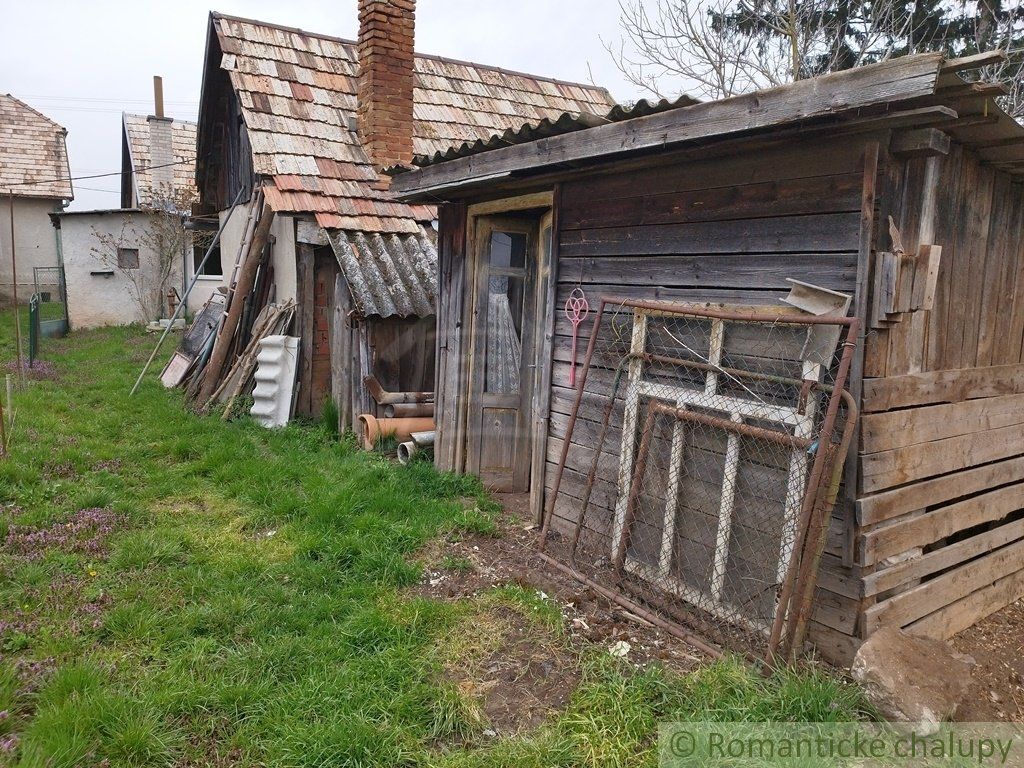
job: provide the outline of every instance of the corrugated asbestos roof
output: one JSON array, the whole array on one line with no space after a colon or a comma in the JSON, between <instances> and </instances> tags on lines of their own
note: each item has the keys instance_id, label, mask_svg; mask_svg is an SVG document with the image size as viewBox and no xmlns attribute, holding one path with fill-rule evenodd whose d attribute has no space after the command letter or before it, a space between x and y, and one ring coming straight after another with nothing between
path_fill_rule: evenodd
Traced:
<instances>
[{"instance_id":1,"label":"corrugated asbestos roof","mask_svg":"<svg viewBox=\"0 0 1024 768\"><path fill-rule=\"evenodd\" d=\"M166 192L158 190L159 183L154 181L154 176L161 177L149 169L154 165L163 165L166 161L175 163L168 168L172 181L172 193L176 199L192 200L196 198L195 171L197 123L183 120L165 120L170 129L172 144L172 159L159 163L154 160L152 131L155 118L132 114L123 113L123 124L128 146L130 164L134 171L133 175L137 202L139 207L152 207L155 198L166 198Z\"/></svg>"},{"instance_id":2,"label":"corrugated asbestos roof","mask_svg":"<svg viewBox=\"0 0 1024 768\"><path fill-rule=\"evenodd\" d=\"M0 94L0 189L11 189L16 195L54 199L73 199L73 193L66 147L66 129L10 94Z\"/></svg>"},{"instance_id":3,"label":"corrugated asbestos roof","mask_svg":"<svg viewBox=\"0 0 1024 768\"><path fill-rule=\"evenodd\" d=\"M433 207L393 202L348 123L356 114L357 59L355 42L213 13L212 22L222 54L219 64L227 73L238 97L252 147L255 172L273 179L265 194L268 202L277 212L310 213L324 229L422 235L420 223L434 217ZM414 108L414 154L433 154L455 144L486 139L495 133L571 113L605 113L615 104L606 90L419 54L415 57Z\"/></svg>"},{"instance_id":4,"label":"corrugated asbestos roof","mask_svg":"<svg viewBox=\"0 0 1024 768\"><path fill-rule=\"evenodd\" d=\"M437 254L435 244L424 228L420 227L418 233L370 233L346 231L330 232L328 238L344 275L357 310L361 316L400 317L424 317L435 314L437 287Z\"/></svg>"},{"instance_id":5,"label":"corrugated asbestos roof","mask_svg":"<svg viewBox=\"0 0 1024 768\"><path fill-rule=\"evenodd\" d=\"M535 124L524 124L514 130L510 129L486 138L451 146L444 150L428 155L417 155L413 160L414 165L422 167L507 146L524 143L547 137L573 132L612 122L616 122L696 104L697 100L687 95L683 95L672 101L664 99L653 103L643 98L631 106L615 105L604 116L587 113L563 113L554 119L546 118ZM401 172L401 168L389 169L395 173Z\"/></svg>"}]
</instances>

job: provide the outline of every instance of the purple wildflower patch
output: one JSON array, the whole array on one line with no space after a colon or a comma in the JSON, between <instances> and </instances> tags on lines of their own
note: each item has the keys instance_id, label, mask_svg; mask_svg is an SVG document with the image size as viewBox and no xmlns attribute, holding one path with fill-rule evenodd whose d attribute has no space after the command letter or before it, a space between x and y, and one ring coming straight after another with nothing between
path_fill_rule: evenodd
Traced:
<instances>
[{"instance_id":1,"label":"purple wildflower patch","mask_svg":"<svg viewBox=\"0 0 1024 768\"><path fill-rule=\"evenodd\" d=\"M47 550L55 549L71 553L85 554L98 559L107 556L107 539L122 521L121 516L109 510L97 507L79 510L63 521L54 523L48 527L27 525L10 525L2 549L8 553L33 561L41 559Z\"/></svg>"},{"instance_id":2,"label":"purple wildflower patch","mask_svg":"<svg viewBox=\"0 0 1024 768\"><path fill-rule=\"evenodd\" d=\"M116 474L121 468L121 460L117 458L96 462L92 467L92 471L106 471L112 474Z\"/></svg>"},{"instance_id":3,"label":"purple wildflower patch","mask_svg":"<svg viewBox=\"0 0 1024 768\"><path fill-rule=\"evenodd\" d=\"M51 380L57 378L57 370L55 364L49 361L39 360L34 360L30 366L27 360L22 359L22 367L26 377L35 380ZM7 373L15 374L19 373L18 360L7 361L3 366L3 370Z\"/></svg>"}]
</instances>

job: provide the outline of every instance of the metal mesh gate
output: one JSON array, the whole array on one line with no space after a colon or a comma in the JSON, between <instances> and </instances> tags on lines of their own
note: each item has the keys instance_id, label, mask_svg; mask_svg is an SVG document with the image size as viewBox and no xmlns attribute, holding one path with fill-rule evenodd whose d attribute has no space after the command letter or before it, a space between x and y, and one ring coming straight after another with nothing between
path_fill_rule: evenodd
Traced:
<instances>
[{"instance_id":1,"label":"metal mesh gate","mask_svg":"<svg viewBox=\"0 0 1024 768\"><path fill-rule=\"evenodd\" d=\"M737 311L604 299L595 321L566 434L545 521L541 548L596 581L641 601L720 646L762 658L796 646L804 629L824 539L853 415L852 400L841 392L851 359L856 320L803 314L791 308Z\"/></svg>"}]
</instances>

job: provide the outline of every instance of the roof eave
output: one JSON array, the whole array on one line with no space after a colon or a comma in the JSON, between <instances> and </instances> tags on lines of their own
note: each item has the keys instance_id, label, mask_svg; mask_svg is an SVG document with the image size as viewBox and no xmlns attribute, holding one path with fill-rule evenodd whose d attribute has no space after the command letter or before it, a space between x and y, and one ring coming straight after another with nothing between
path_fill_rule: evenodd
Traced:
<instances>
[{"instance_id":1,"label":"roof eave","mask_svg":"<svg viewBox=\"0 0 1024 768\"><path fill-rule=\"evenodd\" d=\"M630 119L447 160L397 174L392 178L392 189L400 199L409 202L421 201L428 195L434 200L455 186L462 187L504 175L541 173L563 165L601 161L695 142L729 138L861 113L864 109L877 108L934 95L938 78L943 69L943 56L937 52L912 56L802 81L768 90L715 101L692 104Z\"/></svg>"}]
</instances>

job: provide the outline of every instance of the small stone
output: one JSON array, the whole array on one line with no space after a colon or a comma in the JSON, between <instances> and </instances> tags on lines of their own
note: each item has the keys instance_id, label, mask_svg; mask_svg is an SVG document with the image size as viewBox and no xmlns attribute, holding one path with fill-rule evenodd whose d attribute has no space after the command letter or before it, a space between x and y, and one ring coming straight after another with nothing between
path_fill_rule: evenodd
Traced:
<instances>
[{"instance_id":1,"label":"small stone","mask_svg":"<svg viewBox=\"0 0 1024 768\"><path fill-rule=\"evenodd\" d=\"M497 736L497 732L491 728L483 729L483 735L489 738L493 738Z\"/></svg>"},{"instance_id":2,"label":"small stone","mask_svg":"<svg viewBox=\"0 0 1024 768\"><path fill-rule=\"evenodd\" d=\"M631 643L623 640L620 640L611 645L609 649L609 652L613 657L622 658L626 657L632 649Z\"/></svg>"}]
</instances>

